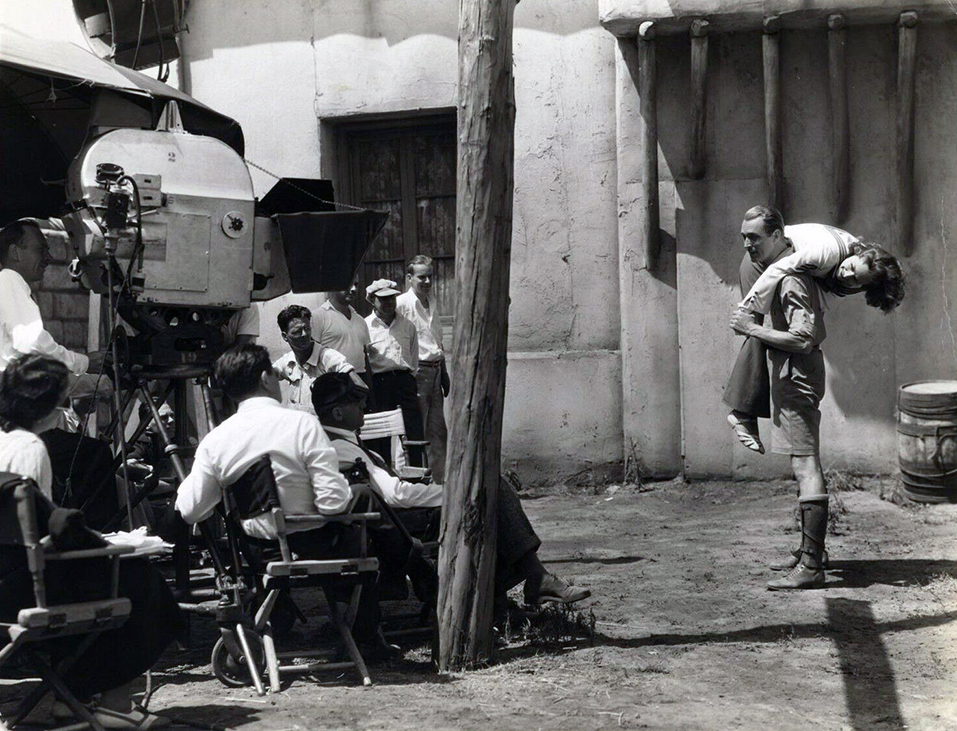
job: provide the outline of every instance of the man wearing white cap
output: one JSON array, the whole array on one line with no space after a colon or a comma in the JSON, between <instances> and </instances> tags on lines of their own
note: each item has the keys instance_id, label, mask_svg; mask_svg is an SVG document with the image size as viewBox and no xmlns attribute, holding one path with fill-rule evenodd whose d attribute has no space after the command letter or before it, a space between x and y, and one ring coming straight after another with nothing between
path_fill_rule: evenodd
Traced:
<instances>
[{"instance_id":1,"label":"man wearing white cap","mask_svg":"<svg viewBox=\"0 0 957 731\"><path fill-rule=\"evenodd\" d=\"M400 293L394 280L379 279L366 287L367 300L373 305L373 312L366 319L370 335L369 360L378 410L386 411L401 407L407 436L410 441L422 441L424 433L415 377L418 366L418 340L415 326L396 312L396 296ZM389 461L391 457L389 439L372 441L369 446ZM421 455L414 450L410 450L410 456L415 464L421 464Z\"/></svg>"}]
</instances>

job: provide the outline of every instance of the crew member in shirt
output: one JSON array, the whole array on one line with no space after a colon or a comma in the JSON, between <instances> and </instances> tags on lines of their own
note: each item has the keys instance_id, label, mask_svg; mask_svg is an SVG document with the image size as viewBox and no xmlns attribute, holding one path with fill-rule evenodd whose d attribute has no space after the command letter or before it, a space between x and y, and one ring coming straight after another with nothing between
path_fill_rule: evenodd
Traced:
<instances>
[{"instance_id":1,"label":"crew member in shirt","mask_svg":"<svg viewBox=\"0 0 957 731\"><path fill-rule=\"evenodd\" d=\"M75 399L93 395L104 360L104 353L83 354L71 351L57 343L45 328L39 308L31 290L31 284L39 284L52 260L49 246L38 219L21 219L0 230L0 348L0 372L15 356L32 353L48 356L65 364L70 373L70 396ZM99 398L107 400L112 393L112 383L106 378L100 378L97 393Z\"/></svg>"},{"instance_id":2,"label":"crew member in shirt","mask_svg":"<svg viewBox=\"0 0 957 731\"><path fill-rule=\"evenodd\" d=\"M26 354L43 355L62 362L69 371L68 397L78 399L97 397L98 423L108 423L113 384L109 377L99 374L104 365L105 353L80 354L69 350L56 342L45 326L30 286L39 284L52 260L49 244L38 219L28 218L11 223L0 231L0 373L13 359ZM112 486L114 480L113 455L104 443L77 433L79 422L72 408L60 409L55 428L45 431L40 436L46 446L53 467L55 500L62 506L77 508L83 506L87 524L94 528L102 528L119 509L116 491ZM52 221L45 224L51 229L56 227ZM110 487L99 489L109 481Z\"/></svg>"},{"instance_id":3,"label":"crew member in shirt","mask_svg":"<svg viewBox=\"0 0 957 731\"><path fill-rule=\"evenodd\" d=\"M397 297L396 308L398 313L413 323L416 329L418 345L418 368L415 375L425 438L429 442L428 459L434 481L444 483L447 440L447 428L444 416L444 399L449 393L450 381L447 369L442 336L442 328L434 300L430 300L433 280L433 260L429 257L419 254L408 263L406 277L409 289Z\"/></svg>"},{"instance_id":4,"label":"crew member in shirt","mask_svg":"<svg viewBox=\"0 0 957 731\"><path fill-rule=\"evenodd\" d=\"M414 324L396 312L396 298L399 293L395 281L380 279L375 281L366 288L367 299L373 305L373 312L366 318L371 340L368 352L378 411L387 411L397 408L402 410L407 438L412 441L423 441L423 428L415 376L418 365L418 340ZM391 443L389 439L370 440L369 446L391 463ZM410 447L410 458L416 465L421 465L421 454Z\"/></svg>"},{"instance_id":5,"label":"crew member in shirt","mask_svg":"<svg viewBox=\"0 0 957 731\"><path fill-rule=\"evenodd\" d=\"M242 344L255 344L260 334L260 317L259 308L254 302L247 307L236 310L222 327L222 332L224 339L223 345L225 349Z\"/></svg>"},{"instance_id":6,"label":"crew member in shirt","mask_svg":"<svg viewBox=\"0 0 957 731\"><path fill-rule=\"evenodd\" d=\"M367 322L354 308L357 295L357 283L353 282L350 289L329 293L329 299L321 305L313 315L312 330L315 340L321 345L341 353L352 366L356 373L371 387L372 380L368 364L367 348L371 342Z\"/></svg>"},{"instance_id":7,"label":"crew member in shirt","mask_svg":"<svg viewBox=\"0 0 957 731\"><path fill-rule=\"evenodd\" d=\"M209 517L223 496L223 491L235 482L263 455L269 455L282 511L288 515L334 515L348 512L353 504L352 490L338 468L338 457L315 416L283 408L280 403L280 386L266 349L258 345L244 344L226 351L215 363L214 376L226 395L238 404L236 413L214 428L199 444L190 473L178 489L174 507L188 524L195 524ZM360 541L357 527L341 523L329 523L318 529L291 523L286 526L289 548L303 559L347 558L359 555ZM360 644L376 642L378 617L376 586L364 586L354 629L355 638ZM255 541L275 541L278 536L273 517L269 513L243 521L243 531Z\"/></svg>"},{"instance_id":8,"label":"crew member in shirt","mask_svg":"<svg viewBox=\"0 0 957 731\"><path fill-rule=\"evenodd\" d=\"M282 405L314 414L309 390L313 381L320 375L327 372L347 372L355 370L342 353L314 341L311 329L312 312L302 305L289 305L276 316L283 340L287 342L291 349L272 364L281 381Z\"/></svg>"},{"instance_id":9,"label":"crew member in shirt","mask_svg":"<svg viewBox=\"0 0 957 731\"><path fill-rule=\"evenodd\" d=\"M312 399L320 420L338 456L340 470L349 471L361 461L364 465L371 485L390 506L402 509L410 508L439 510L443 503L444 488L436 484L414 484L401 480L385 463L377 464L375 455L369 452L356 435L364 420L362 403L365 397L364 385L346 375L326 374L315 381L312 391ZM496 614L500 616L506 613L508 590L524 581L525 604L538 605L546 602L573 603L591 596L590 590L575 586L547 571L538 556L541 541L535 532L515 491L506 481L502 481L496 502L497 538L496 544L495 595ZM427 520L427 535L419 537L430 540L439 537L432 531L439 521ZM412 576L414 586L429 586L421 575ZM420 599L427 598L416 589Z\"/></svg>"}]
</instances>

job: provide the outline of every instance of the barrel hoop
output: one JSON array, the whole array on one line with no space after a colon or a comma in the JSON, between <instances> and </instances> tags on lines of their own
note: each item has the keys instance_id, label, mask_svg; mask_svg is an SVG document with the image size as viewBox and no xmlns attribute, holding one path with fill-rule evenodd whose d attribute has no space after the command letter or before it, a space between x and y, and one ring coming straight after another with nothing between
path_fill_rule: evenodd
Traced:
<instances>
[{"instance_id":1,"label":"barrel hoop","mask_svg":"<svg viewBox=\"0 0 957 731\"><path fill-rule=\"evenodd\" d=\"M939 419L952 419L957 418L957 405L949 403L947 404L921 404L898 399L898 408L902 412L912 416Z\"/></svg>"},{"instance_id":2,"label":"barrel hoop","mask_svg":"<svg viewBox=\"0 0 957 731\"><path fill-rule=\"evenodd\" d=\"M957 477L957 469L947 470L934 470L934 471L915 469L908 466L901 465L901 472L906 477L930 479L943 479Z\"/></svg>"},{"instance_id":3,"label":"barrel hoop","mask_svg":"<svg viewBox=\"0 0 957 731\"><path fill-rule=\"evenodd\" d=\"M934 482L927 482L919 480L910 479L905 475L902 482L909 487L924 490L930 492L936 491L940 492L957 491L957 482L951 481L946 483Z\"/></svg>"},{"instance_id":4,"label":"barrel hoop","mask_svg":"<svg viewBox=\"0 0 957 731\"><path fill-rule=\"evenodd\" d=\"M897 432L906 436L919 437L931 436L939 439L944 438L957 438L957 425L938 426L921 424L898 423Z\"/></svg>"}]
</instances>

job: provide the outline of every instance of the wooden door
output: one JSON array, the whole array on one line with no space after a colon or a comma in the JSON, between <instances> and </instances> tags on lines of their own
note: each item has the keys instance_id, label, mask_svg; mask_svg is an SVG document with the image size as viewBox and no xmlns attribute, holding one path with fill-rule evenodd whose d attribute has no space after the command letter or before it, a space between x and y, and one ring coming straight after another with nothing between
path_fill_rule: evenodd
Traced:
<instances>
[{"instance_id":1,"label":"wooden door","mask_svg":"<svg viewBox=\"0 0 957 731\"><path fill-rule=\"evenodd\" d=\"M352 130L343 133L348 161L348 187L352 204L391 213L389 221L365 257L359 273L360 312L367 314L371 308L363 299L366 285L379 278L393 279L405 290L405 263L417 254L424 254L434 259L433 298L446 326L450 323L454 305L454 275L456 144L455 120L453 116L447 121Z\"/></svg>"}]
</instances>

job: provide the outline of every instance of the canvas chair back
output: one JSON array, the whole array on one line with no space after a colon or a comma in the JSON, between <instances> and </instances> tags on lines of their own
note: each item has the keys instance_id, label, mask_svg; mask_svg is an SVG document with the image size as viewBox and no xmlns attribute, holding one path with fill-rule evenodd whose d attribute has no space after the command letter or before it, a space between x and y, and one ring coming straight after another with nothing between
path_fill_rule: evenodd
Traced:
<instances>
[{"instance_id":1,"label":"canvas chair back","mask_svg":"<svg viewBox=\"0 0 957 731\"><path fill-rule=\"evenodd\" d=\"M270 456L265 454L254 462L235 482L225 488L224 501L228 520L235 516L242 520L246 520L267 514L271 515L274 521L281 553L284 561L292 561L292 555L288 546L286 526Z\"/></svg>"}]
</instances>

